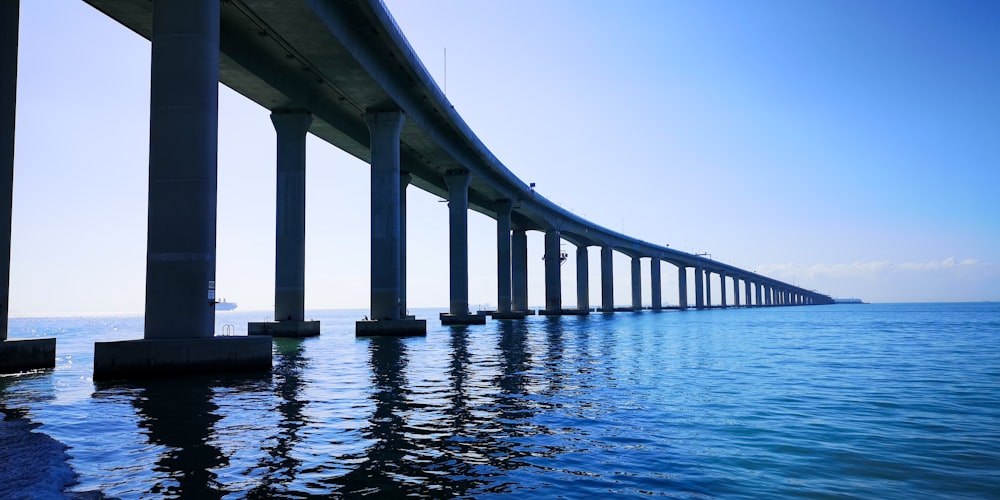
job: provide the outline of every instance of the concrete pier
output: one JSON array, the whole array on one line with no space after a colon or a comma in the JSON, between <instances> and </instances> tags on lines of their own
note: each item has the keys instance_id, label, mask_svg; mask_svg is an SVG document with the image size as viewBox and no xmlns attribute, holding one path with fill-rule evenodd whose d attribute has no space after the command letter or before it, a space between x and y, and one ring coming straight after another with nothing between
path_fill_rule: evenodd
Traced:
<instances>
[{"instance_id":1,"label":"concrete pier","mask_svg":"<svg viewBox=\"0 0 1000 500\"><path fill-rule=\"evenodd\" d=\"M42 338L40 339L22 339L14 340L6 339L0 342L0 374L9 373L16 373L36 369L55 368L56 338ZM3 328L6 329L6 321Z\"/></svg>"},{"instance_id":2,"label":"concrete pier","mask_svg":"<svg viewBox=\"0 0 1000 500\"><path fill-rule=\"evenodd\" d=\"M614 290L613 267L613 247L606 245L601 248L601 276L602 298L602 304L601 311L606 312L614 312Z\"/></svg>"},{"instance_id":3,"label":"concrete pier","mask_svg":"<svg viewBox=\"0 0 1000 500\"><path fill-rule=\"evenodd\" d=\"M704 281L705 295L705 308L712 308L712 297L711 278L712 272L706 269L704 272L705 283Z\"/></svg>"},{"instance_id":4,"label":"concrete pier","mask_svg":"<svg viewBox=\"0 0 1000 500\"><path fill-rule=\"evenodd\" d=\"M642 289L641 278L641 259L638 255L631 258L631 283L632 309L635 311L642 311L642 297L641 293Z\"/></svg>"},{"instance_id":5,"label":"concrete pier","mask_svg":"<svg viewBox=\"0 0 1000 500\"><path fill-rule=\"evenodd\" d=\"M651 306L652 310L657 311L662 309L662 296L661 273L661 261L655 257L650 260L651 296L652 303Z\"/></svg>"},{"instance_id":6,"label":"concrete pier","mask_svg":"<svg viewBox=\"0 0 1000 500\"><path fill-rule=\"evenodd\" d=\"M402 308L401 275L402 238L400 222L401 204L400 137L405 117L400 110L381 110L369 109L364 116L371 136L371 312L370 319L356 322L356 336L386 335L405 336L426 334L426 320L409 319Z\"/></svg>"},{"instance_id":7,"label":"concrete pier","mask_svg":"<svg viewBox=\"0 0 1000 500\"><path fill-rule=\"evenodd\" d=\"M150 116L149 184L145 321L144 340L95 343L94 378L99 380L122 377L157 377L207 371L269 370L271 363L271 342L269 337L214 337L218 120L219 42L220 3L195 0L159 0L153 3Z\"/></svg>"},{"instance_id":8,"label":"concrete pier","mask_svg":"<svg viewBox=\"0 0 1000 500\"><path fill-rule=\"evenodd\" d=\"M512 254L511 260L512 278L512 304L513 312L520 312L528 314L535 314L528 310L528 294L527 237L525 230L517 229L512 232L511 238Z\"/></svg>"},{"instance_id":9,"label":"concrete pier","mask_svg":"<svg viewBox=\"0 0 1000 500\"><path fill-rule=\"evenodd\" d=\"M738 276L733 276L733 299L734 307L740 307L741 303L740 294L740 280Z\"/></svg>"},{"instance_id":10,"label":"concrete pier","mask_svg":"<svg viewBox=\"0 0 1000 500\"><path fill-rule=\"evenodd\" d=\"M695 286L695 305L696 309L702 309L705 307L704 296L704 271L700 268L696 267L694 270Z\"/></svg>"},{"instance_id":11,"label":"concrete pier","mask_svg":"<svg viewBox=\"0 0 1000 500\"><path fill-rule=\"evenodd\" d=\"M0 1L0 373L12 373L39 368L50 368L55 366L55 338L41 339L8 340L9 288L14 159L18 44L19 16L19 0Z\"/></svg>"},{"instance_id":12,"label":"concrete pier","mask_svg":"<svg viewBox=\"0 0 1000 500\"><path fill-rule=\"evenodd\" d=\"M407 189L412 179L411 173L400 171L400 186L399 190L400 202L399 206L400 246L400 261L399 265L400 271L399 300L401 315L401 319L416 319L409 315L407 303L407 227L406 223L407 219Z\"/></svg>"},{"instance_id":13,"label":"concrete pier","mask_svg":"<svg viewBox=\"0 0 1000 500\"><path fill-rule=\"evenodd\" d=\"M726 308L727 306L727 296L726 275L722 273L719 273L720 279L720 303L721 307Z\"/></svg>"},{"instance_id":14,"label":"concrete pier","mask_svg":"<svg viewBox=\"0 0 1000 500\"><path fill-rule=\"evenodd\" d=\"M577 305L577 309L585 314L590 312L589 293L589 254L587 245L582 245L577 246L576 255L576 263Z\"/></svg>"},{"instance_id":15,"label":"concrete pier","mask_svg":"<svg viewBox=\"0 0 1000 500\"><path fill-rule=\"evenodd\" d=\"M562 309L561 290L561 238L560 231L552 229L545 232L544 245L545 298L545 309L539 313L552 315L561 313Z\"/></svg>"},{"instance_id":16,"label":"concrete pier","mask_svg":"<svg viewBox=\"0 0 1000 500\"><path fill-rule=\"evenodd\" d=\"M468 188L471 182L471 176L467 170L454 170L446 173L445 180L448 187L450 275L450 304L449 313L439 315L443 325L485 324L486 316L470 314L468 300Z\"/></svg>"},{"instance_id":17,"label":"concrete pier","mask_svg":"<svg viewBox=\"0 0 1000 500\"><path fill-rule=\"evenodd\" d=\"M687 267L683 266L678 266L678 290L679 310L686 310L688 307L688 301L687 294L688 296L687 275Z\"/></svg>"},{"instance_id":18,"label":"concrete pier","mask_svg":"<svg viewBox=\"0 0 1000 500\"><path fill-rule=\"evenodd\" d=\"M527 316L525 311L514 311L513 289L511 215L513 206L512 200L503 199L496 202L497 236L498 310L490 314L493 318L502 320L511 319L523 319ZM525 246L525 261L526 259L526 244Z\"/></svg>"},{"instance_id":19,"label":"concrete pier","mask_svg":"<svg viewBox=\"0 0 1000 500\"><path fill-rule=\"evenodd\" d=\"M250 371L265 371L271 369L272 357L272 338L264 336L246 337L233 336L211 338L142 340L95 343L94 381L126 379L159 378L190 374Z\"/></svg>"},{"instance_id":20,"label":"concrete pier","mask_svg":"<svg viewBox=\"0 0 1000 500\"><path fill-rule=\"evenodd\" d=\"M275 301L274 322L253 322L248 324L248 335L265 335L275 337L296 337L315 336L320 334L320 322L304 320L304 303L306 199L306 135L312 122L311 114L301 112L271 113L271 120L276 132L277 148L275 267Z\"/></svg>"}]
</instances>

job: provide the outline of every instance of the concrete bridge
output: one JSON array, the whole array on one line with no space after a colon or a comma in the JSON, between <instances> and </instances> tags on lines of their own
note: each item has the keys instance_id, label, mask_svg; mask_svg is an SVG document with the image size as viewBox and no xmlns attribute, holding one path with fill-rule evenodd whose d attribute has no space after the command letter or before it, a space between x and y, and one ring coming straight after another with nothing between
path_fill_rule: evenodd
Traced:
<instances>
[{"instance_id":1,"label":"concrete bridge","mask_svg":"<svg viewBox=\"0 0 1000 500\"><path fill-rule=\"evenodd\" d=\"M469 312L467 214L472 209L497 220L497 319L517 319L536 312L528 309L527 231L544 232L545 307L539 314L585 314L590 312L588 247L601 248L601 311L614 311L613 251L631 257L632 310L642 309L642 259L650 259L651 309L662 309L661 262L671 263L677 269L679 309L712 307L712 275L718 275L720 306L766 306L832 303L830 297L707 258L634 238L587 221L541 196L499 161L464 122L431 77L379 0L84 0L152 43L146 299L144 339L95 345L95 378L154 376L188 371L256 369L270 367L270 336L318 335L319 323L304 321L305 139L308 132L371 164L371 318L356 324L356 335L420 335L426 333L426 320L406 316L406 189L411 185L449 200L450 307L439 319L444 324L482 324L487 316ZM270 111L277 142L275 322L249 324L250 337L214 338L217 138L219 81ZM3 234L7 239L2 301L4 356L25 359L28 341L6 341L17 48L18 0L9 0L0 7L0 148ZM561 280L562 241L576 245L577 308L563 308ZM47 363L51 354L43 348L37 357ZM694 281L694 297L688 297L689 279Z\"/></svg>"}]
</instances>

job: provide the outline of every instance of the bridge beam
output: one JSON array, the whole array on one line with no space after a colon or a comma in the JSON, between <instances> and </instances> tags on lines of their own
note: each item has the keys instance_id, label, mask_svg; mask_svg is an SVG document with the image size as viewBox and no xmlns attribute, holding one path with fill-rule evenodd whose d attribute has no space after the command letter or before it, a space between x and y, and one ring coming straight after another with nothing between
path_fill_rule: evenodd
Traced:
<instances>
[{"instance_id":1,"label":"bridge beam","mask_svg":"<svg viewBox=\"0 0 1000 500\"><path fill-rule=\"evenodd\" d=\"M371 318L356 322L356 336L381 335L426 335L426 321L407 318L403 310L401 285L402 265L401 207L400 135L405 118L400 110L368 110L364 116L370 132L371 192Z\"/></svg>"},{"instance_id":2,"label":"bridge beam","mask_svg":"<svg viewBox=\"0 0 1000 500\"><path fill-rule=\"evenodd\" d=\"M468 289L468 210L469 203L468 191L471 181L470 173L466 170L454 170L446 173L445 180L448 187L450 276L450 302L449 313L440 315L442 324L451 325L485 324L486 315L473 315L469 312Z\"/></svg>"},{"instance_id":3,"label":"bridge beam","mask_svg":"<svg viewBox=\"0 0 1000 500\"><path fill-rule=\"evenodd\" d=\"M151 65L149 182L145 321L144 340L95 343L94 379L161 376L207 371L265 370L271 367L271 342L269 337L214 338L216 242L219 49L220 3L197 0L157 0L153 5Z\"/></svg>"},{"instance_id":4,"label":"bridge beam","mask_svg":"<svg viewBox=\"0 0 1000 500\"><path fill-rule=\"evenodd\" d=\"M657 311L662 309L662 296L661 273L661 261L654 256L650 261L651 291L652 309Z\"/></svg>"},{"instance_id":5,"label":"bridge beam","mask_svg":"<svg viewBox=\"0 0 1000 500\"><path fill-rule=\"evenodd\" d=\"M248 334L253 335L265 335L285 337L315 336L320 334L320 322L304 320L305 234L306 212L305 196L306 190L306 135L312 122L312 116L305 112L271 113L271 120L276 132L277 146L275 277L275 299L274 322L252 322L248 324Z\"/></svg>"},{"instance_id":6,"label":"bridge beam","mask_svg":"<svg viewBox=\"0 0 1000 500\"><path fill-rule=\"evenodd\" d=\"M614 312L614 289L613 266L613 249L609 244L601 247L601 276L602 298L602 305L601 310L605 312Z\"/></svg>"},{"instance_id":7,"label":"bridge beam","mask_svg":"<svg viewBox=\"0 0 1000 500\"><path fill-rule=\"evenodd\" d=\"M641 259L638 255L631 258L631 283L632 309L635 311L642 311L642 301L641 264Z\"/></svg>"},{"instance_id":8,"label":"bridge beam","mask_svg":"<svg viewBox=\"0 0 1000 500\"><path fill-rule=\"evenodd\" d=\"M558 314L562 313L561 292L561 234L559 230L551 229L545 232L544 241L544 261L545 283L545 310L540 314Z\"/></svg>"}]
</instances>

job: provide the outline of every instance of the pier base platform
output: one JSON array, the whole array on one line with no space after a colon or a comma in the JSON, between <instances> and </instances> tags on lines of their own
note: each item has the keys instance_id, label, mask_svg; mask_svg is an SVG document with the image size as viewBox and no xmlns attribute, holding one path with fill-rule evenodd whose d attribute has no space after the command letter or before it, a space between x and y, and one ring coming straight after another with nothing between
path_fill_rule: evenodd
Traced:
<instances>
[{"instance_id":1,"label":"pier base platform","mask_svg":"<svg viewBox=\"0 0 1000 500\"><path fill-rule=\"evenodd\" d=\"M42 339L29 339L7 340L0 342L0 373L13 373L42 368L54 368L55 364L56 338L44 338Z\"/></svg>"},{"instance_id":2,"label":"pier base platform","mask_svg":"<svg viewBox=\"0 0 1000 500\"><path fill-rule=\"evenodd\" d=\"M204 373L255 371L266 371L272 367L272 338L265 336L228 336L222 337L176 339L146 339L95 343L94 370L94 380L158 378Z\"/></svg>"},{"instance_id":3,"label":"pier base platform","mask_svg":"<svg viewBox=\"0 0 1000 500\"><path fill-rule=\"evenodd\" d=\"M356 336L421 336L426 335L426 320L408 319L402 319L398 320L364 320L356 322Z\"/></svg>"},{"instance_id":4,"label":"pier base platform","mask_svg":"<svg viewBox=\"0 0 1000 500\"><path fill-rule=\"evenodd\" d=\"M560 309L558 310L542 310L538 311L539 315L551 316L572 315L588 315L590 310L582 309Z\"/></svg>"},{"instance_id":5,"label":"pier base platform","mask_svg":"<svg viewBox=\"0 0 1000 500\"><path fill-rule=\"evenodd\" d=\"M487 316L476 314L457 315L445 313L441 313L439 317L442 325L485 325Z\"/></svg>"},{"instance_id":6,"label":"pier base platform","mask_svg":"<svg viewBox=\"0 0 1000 500\"><path fill-rule=\"evenodd\" d=\"M518 320L525 319L529 312L521 311L501 312L497 311L490 314L494 320ZM530 314L534 314L533 310Z\"/></svg>"},{"instance_id":7,"label":"pier base platform","mask_svg":"<svg viewBox=\"0 0 1000 500\"><path fill-rule=\"evenodd\" d=\"M320 335L320 321L279 321L277 322L252 322L248 323L248 335L252 336L291 337L307 337Z\"/></svg>"}]
</instances>

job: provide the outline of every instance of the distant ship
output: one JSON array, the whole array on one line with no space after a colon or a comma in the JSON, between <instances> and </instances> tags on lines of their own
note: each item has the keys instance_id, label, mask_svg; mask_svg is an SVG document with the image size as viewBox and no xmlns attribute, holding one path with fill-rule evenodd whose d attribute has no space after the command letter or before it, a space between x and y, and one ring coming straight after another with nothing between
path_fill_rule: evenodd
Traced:
<instances>
[{"instance_id":1,"label":"distant ship","mask_svg":"<svg viewBox=\"0 0 1000 500\"><path fill-rule=\"evenodd\" d=\"M227 302L225 298L220 301L215 302L215 311L226 311L233 310L237 308L237 303L233 302Z\"/></svg>"},{"instance_id":2,"label":"distant ship","mask_svg":"<svg viewBox=\"0 0 1000 500\"><path fill-rule=\"evenodd\" d=\"M859 298L835 298L834 301L835 304L866 304Z\"/></svg>"}]
</instances>

